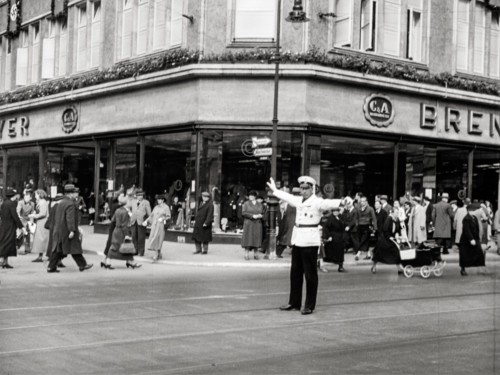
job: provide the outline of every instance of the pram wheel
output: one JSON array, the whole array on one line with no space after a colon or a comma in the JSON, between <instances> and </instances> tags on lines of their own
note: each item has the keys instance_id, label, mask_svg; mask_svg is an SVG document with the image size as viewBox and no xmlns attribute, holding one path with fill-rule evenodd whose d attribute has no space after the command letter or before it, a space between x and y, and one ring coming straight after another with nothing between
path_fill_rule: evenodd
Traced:
<instances>
[{"instance_id":1,"label":"pram wheel","mask_svg":"<svg viewBox=\"0 0 500 375\"><path fill-rule=\"evenodd\" d=\"M422 278L426 279L430 277L431 273L430 267L428 266L422 266L420 269L420 274Z\"/></svg>"},{"instance_id":2,"label":"pram wheel","mask_svg":"<svg viewBox=\"0 0 500 375\"><path fill-rule=\"evenodd\" d=\"M439 267L437 269L436 267L433 271L434 275L437 277L441 277L443 273L443 269Z\"/></svg>"},{"instance_id":3,"label":"pram wheel","mask_svg":"<svg viewBox=\"0 0 500 375\"><path fill-rule=\"evenodd\" d=\"M406 278L411 278L414 274L414 270L412 266L410 265L406 265L408 266L405 266L403 271Z\"/></svg>"}]
</instances>

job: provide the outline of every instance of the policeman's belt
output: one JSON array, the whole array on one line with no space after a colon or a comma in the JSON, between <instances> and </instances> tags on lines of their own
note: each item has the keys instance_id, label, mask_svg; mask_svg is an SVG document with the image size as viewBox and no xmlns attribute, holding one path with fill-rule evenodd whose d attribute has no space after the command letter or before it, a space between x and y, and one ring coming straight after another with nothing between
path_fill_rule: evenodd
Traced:
<instances>
[{"instance_id":1,"label":"policeman's belt","mask_svg":"<svg viewBox=\"0 0 500 375\"><path fill-rule=\"evenodd\" d=\"M317 227L319 226L319 222L318 224L295 224L296 227L303 228L308 228Z\"/></svg>"}]
</instances>

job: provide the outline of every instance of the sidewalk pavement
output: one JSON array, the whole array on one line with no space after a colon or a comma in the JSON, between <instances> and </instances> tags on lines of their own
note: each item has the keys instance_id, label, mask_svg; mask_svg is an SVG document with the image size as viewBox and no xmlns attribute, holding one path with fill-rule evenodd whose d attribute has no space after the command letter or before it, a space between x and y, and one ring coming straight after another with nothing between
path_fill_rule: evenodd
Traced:
<instances>
[{"instance_id":1,"label":"sidewalk pavement","mask_svg":"<svg viewBox=\"0 0 500 375\"><path fill-rule=\"evenodd\" d=\"M209 244L208 255L194 254L195 249L193 244L170 242L164 242L162 248L162 260L155 262L161 264L174 265L212 267L214 266L221 267L267 268L290 268L290 250L285 250L282 258L274 260L268 260L264 259L264 254L258 253L260 260L254 260L252 255L249 261L244 260L244 250L239 245L229 244ZM107 235L94 233L92 226L81 226L83 233L83 248L85 253L93 253L99 255L104 256L104 250L107 239ZM346 253L344 265L347 268L362 266L371 266L372 262L369 260L363 260L355 261L353 253ZM448 264L453 263L458 264L458 250L452 249L449 255L443 255L442 257ZM498 256L495 250L490 249L486 255L486 264L493 262L500 261L500 256ZM145 257L135 257L135 261L147 263L153 261L154 252L146 250Z\"/></svg>"}]
</instances>

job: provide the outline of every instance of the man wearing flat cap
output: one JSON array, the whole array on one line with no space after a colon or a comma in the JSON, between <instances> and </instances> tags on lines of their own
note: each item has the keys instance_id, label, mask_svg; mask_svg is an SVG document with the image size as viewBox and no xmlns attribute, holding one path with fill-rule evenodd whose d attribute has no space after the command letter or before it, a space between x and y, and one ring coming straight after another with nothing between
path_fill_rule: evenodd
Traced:
<instances>
[{"instance_id":1,"label":"man wearing flat cap","mask_svg":"<svg viewBox=\"0 0 500 375\"><path fill-rule=\"evenodd\" d=\"M448 193L441 193L441 201L435 204L432 213L432 220L434 224L434 238L437 245L442 247L442 254L449 254L448 248L451 247L451 232L452 220L453 214L452 209L448 201L449 196Z\"/></svg>"},{"instance_id":2,"label":"man wearing flat cap","mask_svg":"<svg viewBox=\"0 0 500 375\"><path fill-rule=\"evenodd\" d=\"M321 236L319 227L323 211L333 209L339 207L341 203L341 199L325 199L318 197L314 194L315 190L316 182L312 177L307 176L303 176L298 179L302 196L295 196L278 189L272 177L267 185L276 197L286 202L291 206L296 208L296 215L295 224L292 234L292 258L290 274L290 280L291 284L289 301L288 304L280 307L281 311L300 310L302 299L302 288L304 275L306 282L306 297L304 307L302 310L303 315L311 314L315 310L318 285L317 263L318 249L321 243Z\"/></svg>"},{"instance_id":3,"label":"man wearing flat cap","mask_svg":"<svg viewBox=\"0 0 500 375\"><path fill-rule=\"evenodd\" d=\"M83 256L83 252L78 225L78 218L76 200L78 197L79 189L72 184L68 184L64 186L64 196L55 208L53 225L54 225L52 248L48 268L48 273L58 272L57 265L62 258L70 254L78 265L80 272L92 268L92 264L88 264Z\"/></svg>"}]
</instances>

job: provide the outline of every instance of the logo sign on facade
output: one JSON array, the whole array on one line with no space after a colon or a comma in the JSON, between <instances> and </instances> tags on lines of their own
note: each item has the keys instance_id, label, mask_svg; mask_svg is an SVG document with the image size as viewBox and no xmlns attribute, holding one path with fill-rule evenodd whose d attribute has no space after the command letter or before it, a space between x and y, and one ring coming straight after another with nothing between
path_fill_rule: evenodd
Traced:
<instances>
[{"instance_id":1,"label":"logo sign on facade","mask_svg":"<svg viewBox=\"0 0 500 375\"><path fill-rule=\"evenodd\" d=\"M62 120L63 124L62 128L64 132L69 134L73 132L77 126L78 122L78 113L75 107L71 106L64 110L64 111L62 115Z\"/></svg>"},{"instance_id":2,"label":"logo sign on facade","mask_svg":"<svg viewBox=\"0 0 500 375\"><path fill-rule=\"evenodd\" d=\"M395 112L393 107L392 102L389 97L379 94L373 94L368 97L365 100L363 109L365 117L369 123L374 126L381 127L388 127L394 120Z\"/></svg>"}]
</instances>

